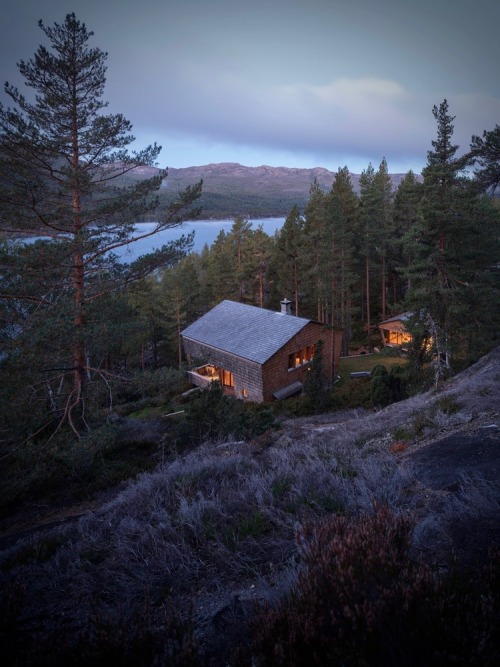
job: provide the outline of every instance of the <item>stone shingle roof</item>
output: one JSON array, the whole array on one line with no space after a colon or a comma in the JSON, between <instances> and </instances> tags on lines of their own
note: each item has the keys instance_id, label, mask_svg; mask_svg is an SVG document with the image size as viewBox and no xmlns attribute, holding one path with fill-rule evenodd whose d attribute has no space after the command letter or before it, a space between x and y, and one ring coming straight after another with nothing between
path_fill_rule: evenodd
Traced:
<instances>
[{"instance_id":1,"label":"stone shingle roof","mask_svg":"<svg viewBox=\"0 0 500 667\"><path fill-rule=\"evenodd\" d=\"M265 362L312 320L230 301L224 300L195 322L180 333L184 337L236 355L261 364Z\"/></svg>"},{"instance_id":2,"label":"stone shingle roof","mask_svg":"<svg viewBox=\"0 0 500 667\"><path fill-rule=\"evenodd\" d=\"M384 324L393 322L398 321L402 321L402 322L406 321L412 317L413 313L408 311L398 315L392 317L380 322L380 324Z\"/></svg>"}]
</instances>

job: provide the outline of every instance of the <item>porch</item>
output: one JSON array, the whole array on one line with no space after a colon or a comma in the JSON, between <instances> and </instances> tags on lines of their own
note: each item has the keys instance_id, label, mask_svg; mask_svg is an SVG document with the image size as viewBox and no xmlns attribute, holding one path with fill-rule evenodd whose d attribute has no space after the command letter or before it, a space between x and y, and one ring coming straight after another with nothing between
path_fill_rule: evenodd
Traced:
<instances>
[{"instance_id":1,"label":"porch","mask_svg":"<svg viewBox=\"0 0 500 667\"><path fill-rule=\"evenodd\" d=\"M193 385L203 388L209 387L210 383L214 381L219 381L226 394L234 394L234 378L233 373L225 369L210 364L206 364L188 372L188 377Z\"/></svg>"}]
</instances>

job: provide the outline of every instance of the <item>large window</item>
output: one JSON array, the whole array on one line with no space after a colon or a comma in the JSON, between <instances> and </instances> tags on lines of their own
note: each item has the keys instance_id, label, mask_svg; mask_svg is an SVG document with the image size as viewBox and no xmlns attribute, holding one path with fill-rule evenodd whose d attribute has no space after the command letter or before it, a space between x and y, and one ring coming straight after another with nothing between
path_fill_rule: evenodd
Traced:
<instances>
[{"instance_id":1,"label":"large window","mask_svg":"<svg viewBox=\"0 0 500 667\"><path fill-rule=\"evenodd\" d=\"M288 360L288 371L298 367L311 361L314 355L314 345L310 345L303 348L294 353L289 355Z\"/></svg>"},{"instance_id":2,"label":"large window","mask_svg":"<svg viewBox=\"0 0 500 667\"><path fill-rule=\"evenodd\" d=\"M389 344L395 345L399 345L406 344L411 342L411 334L406 332L392 331L388 331L387 342Z\"/></svg>"}]
</instances>

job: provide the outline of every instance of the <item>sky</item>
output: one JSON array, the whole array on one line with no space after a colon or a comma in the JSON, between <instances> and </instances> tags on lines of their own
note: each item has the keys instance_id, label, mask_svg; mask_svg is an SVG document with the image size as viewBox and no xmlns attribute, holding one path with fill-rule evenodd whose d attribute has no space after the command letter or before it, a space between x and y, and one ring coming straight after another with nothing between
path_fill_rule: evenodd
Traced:
<instances>
[{"instance_id":1,"label":"sky","mask_svg":"<svg viewBox=\"0 0 500 667\"><path fill-rule=\"evenodd\" d=\"M390 172L422 171L437 130L431 110L446 98L455 117L454 142L467 151L473 134L478 135L500 123L500 2L496 0L3 0L0 27L0 81L23 87L15 64L31 58L40 44L49 45L37 22L50 26L72 12L95 33L90 44L108 53L105 96L111 113L121 113L132 123L136 150L156 141L162 148L158 166L177 168L224 162L235 162L248 166L323 167L333 171L345 165L358 174L371 163L376 168L385 156ZM0 102L10 104L1 87Z\"/></svg>"}]
</instances>

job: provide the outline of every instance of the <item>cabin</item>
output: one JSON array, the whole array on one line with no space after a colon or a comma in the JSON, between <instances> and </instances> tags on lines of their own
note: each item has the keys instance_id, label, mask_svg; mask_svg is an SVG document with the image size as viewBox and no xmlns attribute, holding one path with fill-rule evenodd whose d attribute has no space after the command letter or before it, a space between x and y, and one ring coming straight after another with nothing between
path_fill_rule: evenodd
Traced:
<instances>
[{"instance_id":1,"label":"cabin","mask_svg":"<svg viewBox=\"0 0 500 667\"><path fill-rule=\"evenodd\" d=\"M396 347L405 345L411 342L412 337L405 327L405 323L412 317L413 313L409 312L405 312L385 320L379 324L380 331L383 345L389 347Z\"/></svg>"},{"instance_id":2,"label":"cabin","mask_svg":"<svg viewBox=\"0 0 500 667\"><path fill-rule=\"evenodd\" d=\"M266 402L285 398L301 392L318 341L323 340L323 352L322 365L325 378L331 384L337 376L343 332L330 330L320 322L292 315L289 300L285 299L281 303L281 311L273 311L227 300L223 301L181 332L184 349L190 363L199 362L200 366L189 372L190 380L195 386L206 387L214 380L218 380L226 392L239 398L257 402Z\"/></svg>"}]
</instances>

